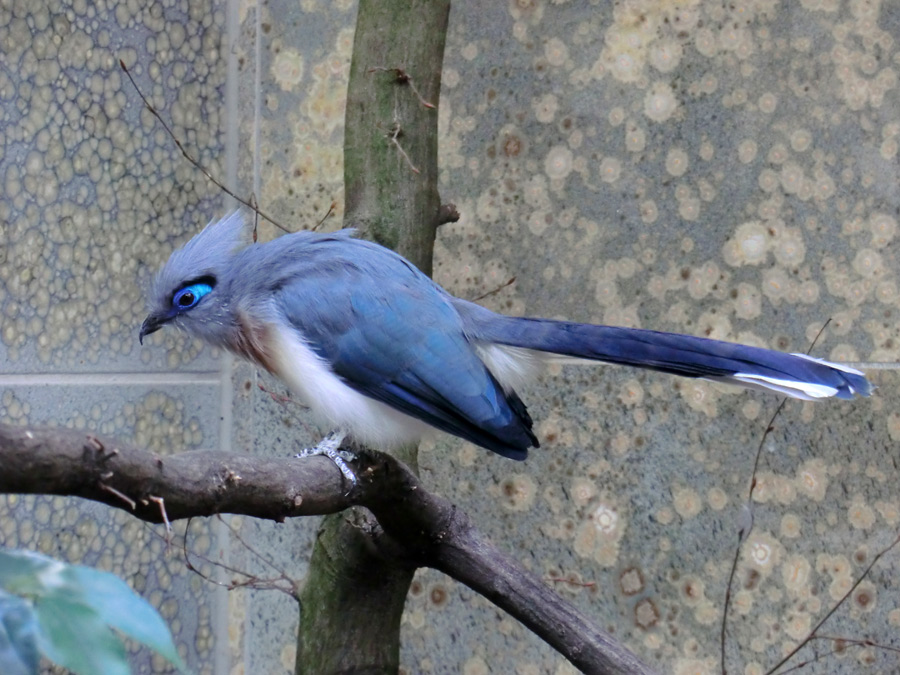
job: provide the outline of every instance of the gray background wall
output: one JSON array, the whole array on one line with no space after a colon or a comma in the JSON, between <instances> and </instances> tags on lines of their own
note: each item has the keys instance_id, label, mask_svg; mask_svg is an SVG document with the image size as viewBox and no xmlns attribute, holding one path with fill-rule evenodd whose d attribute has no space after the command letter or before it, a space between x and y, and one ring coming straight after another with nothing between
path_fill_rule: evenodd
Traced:
<instances>
[{"instance_id":1,"label":"gray background wall","mask_svg":"<svg viewBox=\"0 0 900 675\"><path fill-rule=\"evenodd\" d=\"M874 2L683 2L521 2L456 2L452 11L440 111L442 197L457 204L463 218L439 231L435 277L453 293L481 301L497 311L673 330L804 352L829 317L814 354L867 365L878 390L873 398L857 402L788 403L764 446L755 495L753 532L743 546L729 626L729 660L734 672L763 673L834 604L897 530L898 348L897 262L900 5ZM281 385L178 334L162 333L138 347L143 287L169 252L225 209L223 195L180 155L117 68L121 57L187 148L214 173L296 228L311 227L337 202L332 228L340 224L343 107L355 16L353 2L111 4L108 8L43 1L0 5L0 418L13 423L56 423L97 430L165 452L198 447L285 455L317 438L297 406L277 400ZM757 447L779 400L771 396L621 369L557 368L524 393L544 446L521 465L443 436L424 444L420 463L426 483L458 502L489 535L665 673L716 672L721 608ZM75 500L5 498L0 515L1 541L122 573L172 620L180 644L201 672L289 673L293 658L296 605L277 590L223 591L186 571L178 551L166 552L160 531ZM435 572L419 572L404 616L402 661L407 673L571 673L562 659L480 597ZM230 518L239 540L219 520L193 524L189 542L206 574L229 579L211 560L277 579L260 554L291 578L302 578L316 523L271 524ZM892 644L899 621L896 553L885 557L821 633ZM887 672L896 669L896 656L875 648L851 648L807 667L807 672ZM140 672L162 672L165 666L139 652Z\"/></svg>"}]
</instances>

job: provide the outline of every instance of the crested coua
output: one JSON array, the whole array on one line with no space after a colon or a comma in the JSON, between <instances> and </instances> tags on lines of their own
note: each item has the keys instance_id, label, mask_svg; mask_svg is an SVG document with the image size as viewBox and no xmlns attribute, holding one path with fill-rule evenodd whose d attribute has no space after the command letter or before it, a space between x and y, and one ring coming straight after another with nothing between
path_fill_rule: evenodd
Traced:
<instances>
[{"instance_id":1,"label":"crested coua","mask_svg":"<svg viewBox=\"0 0 900 675\"><path fill-rule=\"evenodd\" d=\"M359 443L385 448L416 441L434 427L515 460L525 459L529 448L539 446L529 414L516 389L533 377L548 360L563 358L618 364L771 391L803 400L869 395L873 388L860 370L803 355L672 333L544 319L504 316L449 294L400 255L374 243L354 238L351 230L332 233L296 232L262 244L250 244L243 216L238 211L212 223L171 256L156 277L149 298L150 312L139 331L141 339L169 324L249 360L282 379L326 425Z\"/></svg>"}]
</instances>

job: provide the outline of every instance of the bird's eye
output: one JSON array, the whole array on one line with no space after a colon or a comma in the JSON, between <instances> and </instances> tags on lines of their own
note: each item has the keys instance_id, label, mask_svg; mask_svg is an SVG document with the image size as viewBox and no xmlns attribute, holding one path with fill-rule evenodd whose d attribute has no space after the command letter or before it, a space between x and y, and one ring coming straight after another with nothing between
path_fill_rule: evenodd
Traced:
<instances>
[{"instance_id":1,"label":"bird's eye","mask_svg":"<svg viewBox=\"0 0 900 675\"><path fill-rule=\"evenodd\" d=\"M172 299L173 306L184 311L196 305L202 297L209 293L212 289L211 284L201 283L194 283L176 292Z\"/></svg>"}]
</instances>

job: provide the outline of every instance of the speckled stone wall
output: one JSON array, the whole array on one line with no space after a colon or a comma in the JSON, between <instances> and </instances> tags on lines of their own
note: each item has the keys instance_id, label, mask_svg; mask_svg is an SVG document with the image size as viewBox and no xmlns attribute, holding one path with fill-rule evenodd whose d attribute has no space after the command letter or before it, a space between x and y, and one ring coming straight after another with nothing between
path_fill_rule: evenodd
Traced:
<instances>
[{"instance_id":1,"label":"speckled stone wall","mask_svg":"<svg viewBox=\"0 0 900 675\"><path fill-rule=\"evenodd\" d=\"M462 220L440 230L435 277L458 296L475 298L500 311L673 330L804 352L829 318L831 322L813 352L835 360L882 363L870 376L881 388L866 402L788 403L763 448L753 504L753 530L743 545L734 585L726 648L731 672L762 673L809 631L894 535L900 519L895 448L900 429L894 371L898 356L896 256L892 247L898 216L898 86L900 14L890 3L742 3L732 9L708 2L556 3L526 0L502 3L456 2L453 7L440 111L442 196L458 205ZM423 445L421 462L424 479L465 507L484 530L663 672L718 672L720 619L757 448L779 400L772 396L622 369L558 368L525 393L544 446L520 465L442 436ZM300 4L266 3L262 15L261 195L303 227L317 221L340 194L340 156L325 147L340 141L339 115L353 16L345 6L309 0ZM431 571L417 575L404 620L403 664L407 673L566 673L572 669L557 655L477 595ZM892 643L899 622L896 555L888 555L820 632ZM849 647L806 668L810 672L884 672L896 668L896 658L875 648ZM284 408L254 392L258 431L289 419ZM817 655L833 650L831 643L817 642Z\"/></svg>"},{"instance_id":2,"label":"speckled stone wall","mask_svg":"<svg viewBox=\"0 0 900 675\"><path fill-rule=\"evenodd\" d=\"M0 418L7 423L64 425L117 437L160 453L221 446L222 376L219 358L179 335L163 335L141 350L136 333L144 313L144 285L167 254L220 208L221 196L185 160L143 105L118 64L121 58L191 152L216 173L223 173L226 63L221 54L226 12L217 2L170 0L156 3L11 0L0 2L0 368ZM213 588L187 569L178 550L167 548L163 529L146 526L123 513L75 499L4 497L0 499L0 546L27 548L121 574L159 610L172 626L180 649L199 672L212 673L216 662L213 634L225 630ZM195 521L189 534L195 562L208 575L212 569L203 557L217 555L212 525ZM171 672L161 660L132 647L136 672Z\"/></svg>"},{"instance_id":3,"label":"speckled stone wall","mask_svg":"<svg viewBox=\"0 0 900 675\"><path fill-rule=\"evenodd\" d=\"M459 205L463 219L441 231L436 277L454 292L470 298L517 279L484 301L496 310L678 331L804 352L829 317L831 321L813 353L836 360L897 362L897 256L892 246L900 203L897 156L900 13L889 3L676 2L558 3L525 1L479 7L477 2L454 4L442 102L442 194ZM622 369L562 369L527 394L544 447L524 466L510 465L465 445L451 448L442 439L422 459L423 470L475 513L482 526L664 673L719 672L719 639L724 596L758 444L779 401L775 397ZM880 388L872 401L787 404L762 450L753 506L754 528L740 550L726 648L730 672L762 673L809 631L897 532L897 374L872 371ZM410 672L441 672L446 661L430 655L454 636L469 649L455 659L465 672L566 672L556 656L470 593L428 572L406 615ZM894 644L898 622L895 554L882 561L820 633ZM806 668L814 673L888 672L899 666L890 652L852 647ZM835 646L819 641L815 653L827 654Z\"/></svg>"},{"instance_id":4,"label":"speckled stone wall","mask_svg":"<svg viewBox=\"0 0 900 675\"><path fill-rule=\"evenodd\" d=\"M617 3L459 0L452 9L440 111L442 196L457 205L463 218L439 231L435 275L450 291L501 311L672 330L804 352L829 318L813 354L866 365L879 390L864 402L788 403L762 447L752 507L754 529L741 545L725 647L731 672L762 674L809 632L896 534L900 518L897 484L898 394L897 260L900 12L896 3L819 0L737 3L624 1ZM178 154L114 67L121 56L204 163L293 227L312 227L335 202L334 229L342 215L341 138L355 4L342 2L272 0L215 7L174 2L96 8L75 4L53 12L25 2L0 8L4 67L0 68L2 208L0 412L8 420L88 425L160 449L212 446L285 456L318 435L279 384L168 332L140 350L133 339L141 317L141 285L171 249L220 208L220 196ZM718 673L721 616L758 445L780 400L770 395L617 368L564 367L524 391L543 446L521 465L441 435L423 444L420 464L427 484L458 502L491 537L664 673ZM288 595L269 590L231 592L225 601L163 553L159 537L123 517L59 500L10 500L0 519L4 540L123 571L175 620L181 646L209 672L290 673L297 615ZM410 673L570 673L568 663L486 601L438 573L419 573L403 622L403 668ZM195 544L278 586L282 575L302 578L316 522L273 524L233 519L241 539L216 540L217 525L199 527ZM898 554L886 555L819 633L897 646ZM893 672L897 656L876 648L818 641L801 655L812 673ZM222 49L228 28L236 42Z\"/></svg>"}]
</instances>

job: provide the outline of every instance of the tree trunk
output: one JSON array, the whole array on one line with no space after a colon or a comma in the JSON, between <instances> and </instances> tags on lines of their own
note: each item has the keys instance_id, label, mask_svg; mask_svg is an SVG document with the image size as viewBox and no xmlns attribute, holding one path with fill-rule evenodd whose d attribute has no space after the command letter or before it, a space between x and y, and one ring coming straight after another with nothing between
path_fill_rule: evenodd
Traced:
<instances>
[{"instance_id":1,"label":"tree trunk","mask_svg":"<svg viewBox=\"0 0 900 675\"><path fill-rule=\"evenodd\" d=\"M440 202L437 187L437 110L450 0L360 0L347 99L344 154L345 225L359 228L362 235L399 252L426 273L431 275L435 234L439 221ZM358 508L351 512L327 517L317 539L304 589L301 593L301 618L298 634L296 672L311 675L334 673L394 673L398 672L400 619L415 567L401 568L377 554L367 536L377 525L369 512ZM416 448L411 446L394 453L416 470Z\"/></svg>"}]
</instances>

